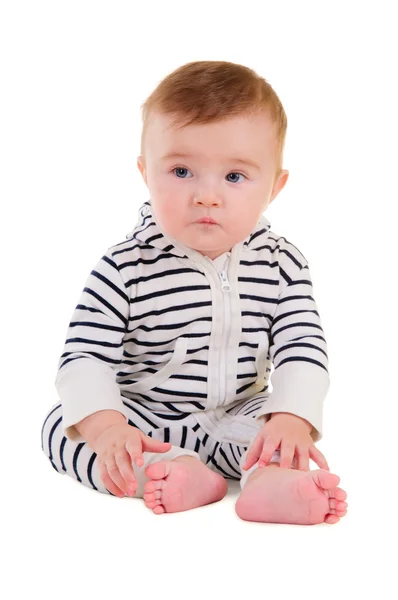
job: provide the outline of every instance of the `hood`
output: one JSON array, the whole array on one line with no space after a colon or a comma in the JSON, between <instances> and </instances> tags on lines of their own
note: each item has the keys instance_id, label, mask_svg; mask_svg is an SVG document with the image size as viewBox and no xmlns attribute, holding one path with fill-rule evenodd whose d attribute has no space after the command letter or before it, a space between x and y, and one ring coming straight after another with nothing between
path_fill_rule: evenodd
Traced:
<instances>
[{"instance_id":1,"label":"hood","mask_svg":"<svg viewBox=\"0 0 398 600\"><path fill-rule=\"evenodd\" d=\"M191 250L176 240L166 235L161 229L154 217L151 204L149 199L140 207L138 223L132 231L125 236L128 239L134 238L144 244L179 257L187 258L191 254ZM242 243L244 251L252 251L261 248L264 244L268 235L271 225L269 221L262 215L257 223L255 228Z\"/></svg>"}]
</instances>

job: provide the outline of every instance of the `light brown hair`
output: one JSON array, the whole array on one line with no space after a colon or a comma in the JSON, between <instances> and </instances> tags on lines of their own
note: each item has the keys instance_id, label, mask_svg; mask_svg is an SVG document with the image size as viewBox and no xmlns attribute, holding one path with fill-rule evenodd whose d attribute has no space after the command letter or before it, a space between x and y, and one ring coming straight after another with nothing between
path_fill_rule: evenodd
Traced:
<instances>
[{"instance_id":1,"label":"light brown hair","mask_svg":"<svg viewBox=\"0 0 398 600\"><path fill-rule=\"evenodd\" d=\"M176 115L172 125L182 127L192 124L204 124L239 115L248 115L262 111L266 112L275 126L277 146L277 177L282 169L283 155L287 126L287 117L279 97L268 82L249 67L225 61L194 61L186 64L176 69L162 80L141 107L143 125L141 139L141 154L144 154L144 144L147 127L152 111L167 115Z\"/></svg>"}]
</instances>

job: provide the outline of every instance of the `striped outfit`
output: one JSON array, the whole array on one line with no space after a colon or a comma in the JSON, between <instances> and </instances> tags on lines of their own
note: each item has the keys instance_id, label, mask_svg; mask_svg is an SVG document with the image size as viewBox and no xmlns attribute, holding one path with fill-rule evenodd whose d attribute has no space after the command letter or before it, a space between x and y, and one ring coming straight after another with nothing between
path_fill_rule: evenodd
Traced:
<instances>
[{"instance_id":1,"label":"striped outfit","mask_svg":"<svg viewBox=\"0 0 398 600\"><path fill-rule=\"evenodd\" d=\"M144 469L151 463L185 454L195 456L226 478L240 479L242 488L256 464L247 472L241 470L249 445L273 412L288 412L308 420L314 426L311 435L314 443L322 438L322 411L329 384L327 348L313 293L308 263L299 250L284 238L273 233L268 220L262 215L251 235L213 260L167 236L156 223L149 200L140 207L138 224L125 241L110 247L91 272L71 319L63 352L60 358L55 384L60 399L46 415L42 430L42 447L54 468L101 492L109 493L100 479L95 454L73 426L96 411L110 409L122 412L128 423L157 439L171 442L172 448L166 453L144 453L143 467L133 466L139 485L136 496L143 497ZM278 450L272 460L280 460Z\"/></svg>"}]
</instances>

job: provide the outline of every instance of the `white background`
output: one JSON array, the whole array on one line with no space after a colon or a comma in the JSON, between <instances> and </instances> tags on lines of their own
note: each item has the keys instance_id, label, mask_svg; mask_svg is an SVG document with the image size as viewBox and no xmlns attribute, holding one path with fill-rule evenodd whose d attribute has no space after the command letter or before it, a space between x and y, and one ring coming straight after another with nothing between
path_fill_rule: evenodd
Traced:
<instances>
[{"instance_id":1,"label":"white background","mask_svg":"<svg viewBox=\"0 0 398 600\"><path fill-rule=\"evenodd\" d=\"M0 589L4 598L137 598L294 598L397 597L392 549L396 547L397 414L396 239L397 42L394 2L334 1L157 2L11 1L0 3L0 159L2 307L1 355L2 545L6 555ZM58 476L42 452L40 434L46 412L57 400L54 380L69 321L89 273L107 248L122 241L137 222L137 209L149 196L136 165L141 127L140 106L163 77L182 64L195 60L226 60L247 65L271 82L289 116L284 165L290 172L289 182L265 214L276 232L295 244L309 260L316 298L329 349L331 385L325 404L323 440L318 444L348 495L348 514L336 525L307 526L247 523L233 512L240 486L232 484L224 501L189 512L156 516L139 500L119 499L87 489L68 476Z\"/></svg>"}]
</instances>

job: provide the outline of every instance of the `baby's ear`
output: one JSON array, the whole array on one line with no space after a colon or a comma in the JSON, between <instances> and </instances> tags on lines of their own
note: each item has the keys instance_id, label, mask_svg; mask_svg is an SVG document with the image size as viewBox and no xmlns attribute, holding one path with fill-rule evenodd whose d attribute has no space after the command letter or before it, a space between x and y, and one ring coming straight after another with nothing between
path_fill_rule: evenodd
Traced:
<instances>
[{"instance_id":1,"label":"baby's ear","mask_svg":"<svg viewBox=\"0 0 398 600\"><path fill-rule=\"evenodd\" d=\"M137 157L137 165L140 172L145 182L145 184L147 184L146 175L146 170L144 157L141 155Z\"/></svg>"},{"instance_id":2,"label":"baby's ear","mask_svg":"<svg viewBox=\"0 0 398 600\"><path fill-rule=\"evenodd\" d=\"M270 198L267 205L268 206L274 201L277 195L281 192L285 185L288 179L289 175L289 171L285 170L282 170L274 183L274 184Z\"/></svg>"}]
</instances>

